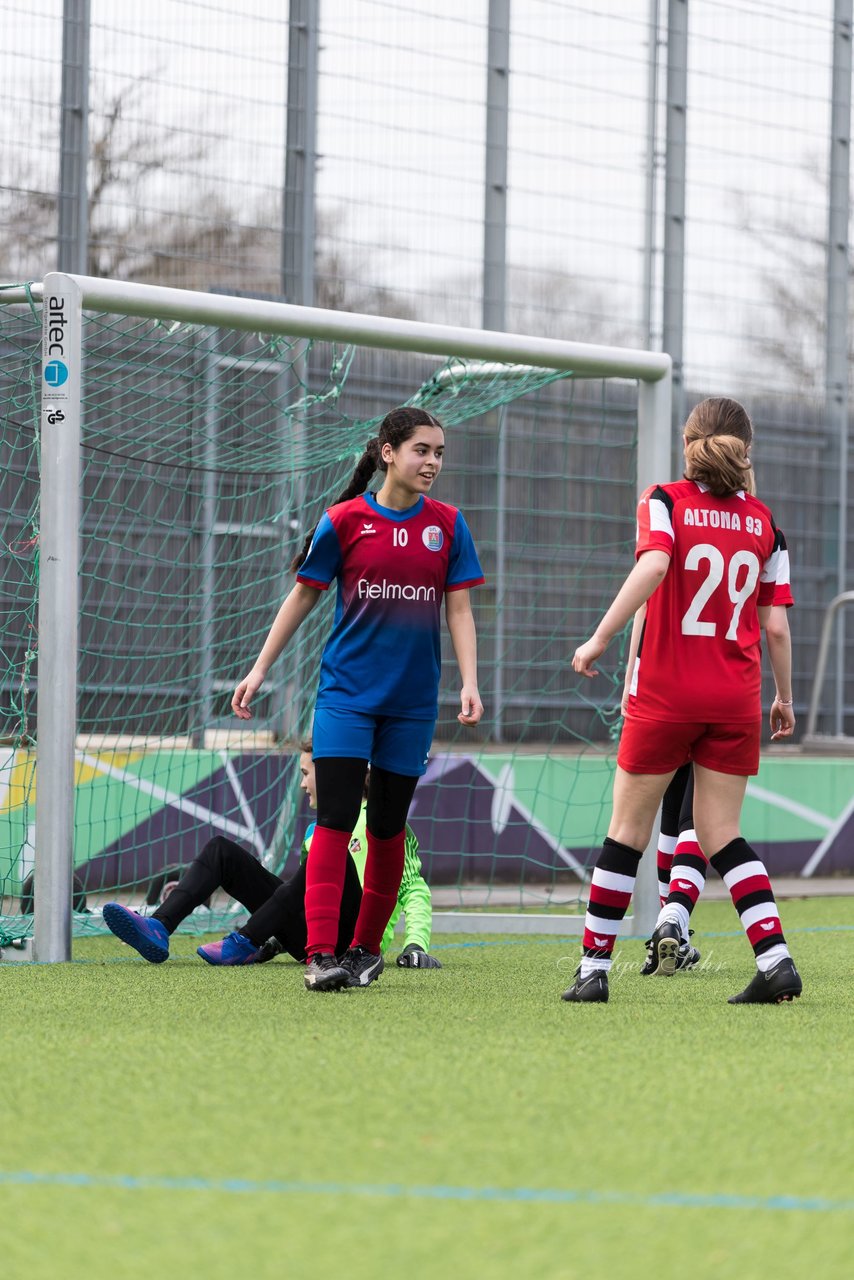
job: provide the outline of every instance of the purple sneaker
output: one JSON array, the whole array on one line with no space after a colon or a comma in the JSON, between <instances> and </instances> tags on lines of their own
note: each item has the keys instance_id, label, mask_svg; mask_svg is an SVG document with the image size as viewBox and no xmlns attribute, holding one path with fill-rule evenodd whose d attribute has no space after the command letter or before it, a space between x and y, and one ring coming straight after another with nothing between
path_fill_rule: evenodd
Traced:
<instances>
[{"instance_id":1,"label":"purple sneaker","mask_svg":"<svg viewBox=\"0 0 854 1280\"><path fill-rule=\"evenodd\" d=\"M209 964L219 966L229 966L255 963L259 962L260 950L248 938L235 931L220 941L197 948L197 954Z\"/></svg>"},{"instance_id":2,"label":"purple sneaker","mask_svg":"<svg viewBox=\"0 0 854 1280\"><path fill-rule=\"evenodd\" d=\"M111 931L121 940L137 950L142 957L151 963L161 963L169 957L169 935L164 925L157 919L144 917L133 911L117 903L107 903L103 909L103 919Z\"/></svg>"}]
</instances>

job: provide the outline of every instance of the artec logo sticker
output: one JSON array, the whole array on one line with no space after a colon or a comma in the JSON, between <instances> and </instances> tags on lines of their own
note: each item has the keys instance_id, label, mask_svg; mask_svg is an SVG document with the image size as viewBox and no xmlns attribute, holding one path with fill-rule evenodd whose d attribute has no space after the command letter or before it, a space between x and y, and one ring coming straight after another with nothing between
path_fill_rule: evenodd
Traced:
<instances>
[{"instance_id":1,"label":"artec logo sticker","mask_svg":"<svg viewBox=\"0 0 854 1280\"><path fill-rule=\"evenodd\" d=\"M60 387L67 381L69 374L68 369L64 362L59 360L51 360L45 365L44 372L44 379L47 385L51 387Z\"/></svg>"}]
</instances>

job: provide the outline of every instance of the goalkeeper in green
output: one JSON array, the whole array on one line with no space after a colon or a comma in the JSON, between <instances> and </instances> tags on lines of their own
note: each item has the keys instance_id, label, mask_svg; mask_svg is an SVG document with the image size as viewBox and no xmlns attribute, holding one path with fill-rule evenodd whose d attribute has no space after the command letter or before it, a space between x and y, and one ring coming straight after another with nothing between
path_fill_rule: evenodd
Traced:
<instances>
[{"instance_id":1,"label":"goalkeeper in green","mask_svg":"<svg viewBox=\"0 0 854 1280\"><path fill-rule=\"evenodd\" d=\"M286 882L262 866L253 855L223 835L210 840L152 916L142 916L115 902L104 906L104 921L114 933L152 963L163 962L169 956L169 938L184 918L222 888L252 913L246 923L222 940L198 947L198 954L211 965L233 965L263 962L284 951L303 963L306 959L305 876L314 827L312 822L303 841L299 870ZM402 950L395 960L398 966L408 968L441 968L439 961L429 953L433 909L429 887L423 877L416 834L406 825L403 877L394 911L382 939L382 954L391 947L396 922L405 913L405 930ZM350 841L341 908L338 943L340 952L347 950L360 906L367 849L364 802ZM307 794L311 808L317 807L311 742L303 742L299 756L300 787Z\"/></svg>"}]
</instances>

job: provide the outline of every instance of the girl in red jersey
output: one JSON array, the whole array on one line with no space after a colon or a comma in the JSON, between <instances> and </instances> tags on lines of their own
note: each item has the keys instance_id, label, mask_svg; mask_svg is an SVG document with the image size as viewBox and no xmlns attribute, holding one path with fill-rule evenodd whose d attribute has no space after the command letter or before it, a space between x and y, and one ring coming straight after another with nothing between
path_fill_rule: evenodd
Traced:
<instances>
[{"instance_id":1,"label":"girl in red jersey","mask_svg":"<svg viewBox=\"0 0 854 1280\"><path fill-rule=\"evenodd\" d=\"M681 940L675 962L669 954L661 961L651 938L647 943L647 956L640 971L643 976L668 975L694 968L701 960L701 953L691 942L690 917L704 887L708 863L696 836L693 814L693 769L689 762L678 769L663 795L656 855L661 912L655 924L674 923L680 927ZM791 646L787 612L792 603L787 556L781 556L779 562L779 579L775 587L774 601L764 626L766 644L770 653L782 648L782 661L789 663ZM636 614L630 644L621 710L624 718L628 713L638 647L646 614L645 604ZM751 470L744 483L745 492L756 496L755 478Z\"/></svg>"},{"instance_id":2,"label":"girl in red jersey","mask_svg":"<svg viewBox=\"0 0 854 1280\"><path fill-rule=\"evenodd\" d=\"M708 863L696 835L693 813L693 769L690 763L677 770L662 799L660 827L656 852L661 912L656 923L660 925L666 921L679 925L682 938L672 970L670 955L661 962L651 938L647 943L647 957L640 971L643 976L664 975L688 970L700 963L701 953L691 942L690 917L704 888ZM764 628L766 646L771 654L777 645L784 648L784 661L789 661L791 643L787 614L788 607L774 604ZM781 594L791 595L787 584ZM628 711L624 701L623 715Z\"/></svg>"},{"instance_id":3,"label":"girl in red jersey","mask_svg":"<svg viewBox=\"0 0 854 1280\"><path fill-rule=\"evenodd\" d=\"M336 617L322 657L312 736L317 789L318 816L306 871L305 909L307 928L305 986L315 992L370 984L383 971L380 942L396 903L404 866L406 818L418 778L424 772L438 711L442 601L462 680L459 722L475 726L484 712L477 685L476 636L468 589L485 581L463 513L428 496L443 464L445 440L442 425L424 409L404 407L388 413L359 461L349 486L322 518L293 563L298 580L281 607L252 670L237 686L231 708L240 719L251 718L250 705L269 669L332 582L337 582ZM367 853L361 904L351 946L339 962L335 954L342 889L349 841L359 815L364 777L371 764L367 811ZM375 494L365 490L377 469L384 473L383 485Z\"/></svg>"},{"instance_id":4,"label":"girl in red jersey","mask_svg":"<svg viewBox=\"0 0 854 1280\"><path fill-rule=\"evenodd\" d=\"M646 848L661 798L677 768L691 760L694 773L694 818L698 841L726 882L756 956L757 974L732 1003L780 1002L800 995L802 983L787 948L765 866L740 834L739 824L747 777L758 772L761 725L760 684L760 632L788 579L788 553L769 509L750 493L752 428L746 411L734 400L715 398L700 402L684 427L686 478L676 483L653 486L644 493L638 507L637 562L593 636L576 650L572 667L583 676L595 676L595 663L612 639L644 604L647 609L631 679L615 774L612 819L592 880L579 969L563 998L572 1002L605 1002L608 998L608 969L619 924L628 908L642 851ZM774 643L768 649L777 690L770 715L773 738L791 737L793 730L790 647ZM660 972L674 971L682 938L678 925L666 922L657 926L650 944Z\"/></svg>"}]
</instances>

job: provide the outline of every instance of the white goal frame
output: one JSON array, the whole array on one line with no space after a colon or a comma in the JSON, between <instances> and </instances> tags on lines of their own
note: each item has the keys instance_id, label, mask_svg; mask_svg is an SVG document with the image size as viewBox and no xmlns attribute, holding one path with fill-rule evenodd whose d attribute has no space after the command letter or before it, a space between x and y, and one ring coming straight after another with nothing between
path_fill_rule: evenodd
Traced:
<instances>
[{"instance_id":1,"label":"white goal frame","mask_svg":"<svg viewBox=\"0 0 854 1280\"><path fill-rule=\"evenodd\" d=\"M41 444L42 448L39 601L39 695L38 699L34 956L40 962L63 962L71 959L74 788L80 551L80 466L81 407L84 372L82 343L83 311L110 313L312 339L566 371L582 377L617 377L639 381L637 477L638 492L671 473L671 359L663 353L403 320L54 272L27 286L2 288L0 304L42 302ZM583 917L525 913L523 918L489 913L434 912L435 932L529 932L568 935L582 932ZM623 933L649 934L659 911L655 858L644 857L635 892L634 915L624 920Z\"/></svg>"}]
</instances>

